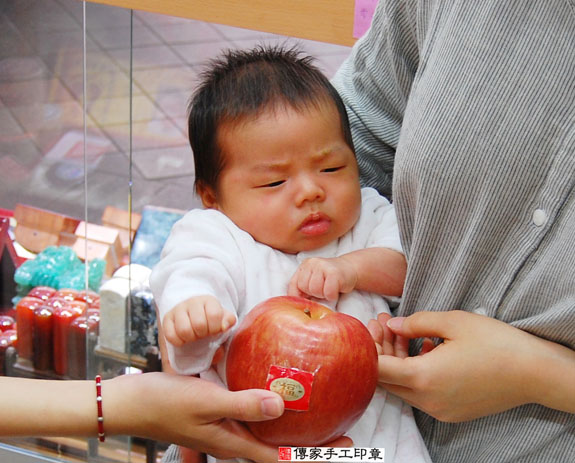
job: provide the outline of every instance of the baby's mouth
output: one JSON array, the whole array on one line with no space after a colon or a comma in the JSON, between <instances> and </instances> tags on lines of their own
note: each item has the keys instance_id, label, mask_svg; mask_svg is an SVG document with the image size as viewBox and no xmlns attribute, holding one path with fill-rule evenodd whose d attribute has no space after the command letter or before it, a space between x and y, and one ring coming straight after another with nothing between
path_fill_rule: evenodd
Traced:
<instances>
[{"instance_id":1,"label":"baby's mouth","mask_svg":"<svg viewBox=\"0 0 575 463\"><path fill-rule=\"evenodd\" d=\"M307 235L320 235L325 233L329 230L331 223L330 218L326 215L322 213L312 213L306 217L306 218L301 224L298 229L303 233Z\"/></svg>"}]
</instances>

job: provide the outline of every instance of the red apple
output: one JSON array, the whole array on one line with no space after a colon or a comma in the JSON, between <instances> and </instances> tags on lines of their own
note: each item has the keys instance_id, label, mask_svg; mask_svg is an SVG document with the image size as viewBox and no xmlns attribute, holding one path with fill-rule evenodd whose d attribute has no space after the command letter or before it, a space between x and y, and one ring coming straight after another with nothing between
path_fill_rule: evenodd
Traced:
<instances>
[{"instance_id":1,"label":"red apple","mask_svg":"<svg viewBox=\"0 0 575 463\"><path fill-rule=\"evenodd\" d=\"M233 391L253 388L272 389L284 396L286 410L281 417L269 421L245 423L253 434L261 440L273 445L304 446L315 446L329 442L343 435L360 417L367 407L375 391L378 376L376 347L368 330L358 319L332 310L320 304L303 298L283 296L269 299L256 306L242 321L229 345L226 367L226 376L229 389ZM287 380L277 379L275 375L289 377L295 375Z\"/></svg>"}]
</instances>

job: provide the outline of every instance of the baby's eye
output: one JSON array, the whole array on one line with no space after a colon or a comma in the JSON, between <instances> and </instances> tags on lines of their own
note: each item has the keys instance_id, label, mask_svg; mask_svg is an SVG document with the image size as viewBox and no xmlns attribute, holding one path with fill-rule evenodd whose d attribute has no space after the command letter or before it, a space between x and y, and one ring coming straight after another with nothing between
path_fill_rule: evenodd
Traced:
<instances>
[{"instance_id":1,"label":"baby's eye","mask_svg":"<svg viewBox=\"0 0 575 463\"><path fill-rule=\"evenodd\" d=\"M259 188L272 188L277 187L281 185L286 181L284 180L280 180L276 181L265 184L260 185Z\"/></svg>"},{"instance_id":2,"label":"baby's eye","mask_svg":"<svg viewBox=\"0 0 575 463\"><path fill-rule=\"evenodd\" d=\"M335 166L337 167L333 167L322 169L322 172L328 172L326 173L334 172L338 171L344 168L344 166Z\"/></svg>"}]
</instances>

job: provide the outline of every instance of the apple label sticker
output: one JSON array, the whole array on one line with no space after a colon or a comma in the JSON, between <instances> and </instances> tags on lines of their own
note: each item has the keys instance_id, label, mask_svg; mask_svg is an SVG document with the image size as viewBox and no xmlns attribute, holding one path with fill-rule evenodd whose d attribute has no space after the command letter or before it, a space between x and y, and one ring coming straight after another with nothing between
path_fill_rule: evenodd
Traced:
<instances>
[{"instance_id":1,"label":"apple label sticker","mask_svg":"<svg viewBox=\"0 0 575 463\"><path fill-rule=\"evenodd\" d=\"M314 374L295 368L290 368L273 365L271 365L268 374L266 384L266 389L279 394L284 399L285 409L299 411L308 411Z\"/></svg>"}]
</instances>

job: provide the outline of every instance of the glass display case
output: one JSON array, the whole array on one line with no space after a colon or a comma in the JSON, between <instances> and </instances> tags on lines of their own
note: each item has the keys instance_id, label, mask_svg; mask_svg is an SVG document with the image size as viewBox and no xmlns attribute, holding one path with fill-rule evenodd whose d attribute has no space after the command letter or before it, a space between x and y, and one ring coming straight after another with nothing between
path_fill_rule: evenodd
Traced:
<instances>
[{"instance_id":1,"label":"glass display case","mask_svg":"<svg viewBox=\"0 0 575 463\"><path fill-rule=\"evenodd\" d=\"M315 2L331 15L318 27L308 10L310 2L225 2L189 2L184 12L177 8L182 2L123 1L85 2L74 0L3 0L0 6L0 259L0 375L66 380L94 378L95 373L106 377L161 369L153 298L146 281L172 225L186 210L201 206L194 192L194 159L187 140L186 107L203 64L224 49L252 47L257 44L296 41L303 49L316 57L319 67L330 77L350 52L354 1ZM0 440L0 461L47 461L158 462L167 444L126 437L109 437L104 444L94 439L50 438L7 438ZM284 19L296 15L293 22Z\"/></svg>"}]
</instances>

